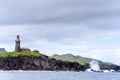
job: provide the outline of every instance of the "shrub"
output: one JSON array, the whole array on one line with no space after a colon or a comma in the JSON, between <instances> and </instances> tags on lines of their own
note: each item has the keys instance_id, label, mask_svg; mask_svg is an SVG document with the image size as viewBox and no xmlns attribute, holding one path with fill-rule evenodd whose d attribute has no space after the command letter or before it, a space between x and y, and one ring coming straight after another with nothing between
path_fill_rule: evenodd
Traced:
<instances>
[{"instance_id":1,"label":"shrub","mask_svg":"<svg viewBox=\"0 0 120 80\"><path fill-rule=\"evenodd\" d=\"M34 50L31 52L39 53L39 50Z\"/></svg>"}]
</instances>

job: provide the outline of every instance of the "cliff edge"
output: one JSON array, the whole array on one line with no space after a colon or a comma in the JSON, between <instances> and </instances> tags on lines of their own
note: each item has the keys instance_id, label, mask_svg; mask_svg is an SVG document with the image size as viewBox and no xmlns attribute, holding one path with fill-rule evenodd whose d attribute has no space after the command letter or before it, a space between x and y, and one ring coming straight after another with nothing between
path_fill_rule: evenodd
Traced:
<instances>
[{"instance_id":1,"label":"cliff edge","mask_svg":"<svg viewBox=\"0 0 120 80\"><path fill-rule=\"evenodd\" d=\"M7 53L0 54L0 70L53 70L68 71L84 71L85 69L85 67L81 65L76 62L71 62L67 61L57 60L53 58L51 58L45 55L39 53L31 52L5 52Z\"/></svg>"}]
</instances>

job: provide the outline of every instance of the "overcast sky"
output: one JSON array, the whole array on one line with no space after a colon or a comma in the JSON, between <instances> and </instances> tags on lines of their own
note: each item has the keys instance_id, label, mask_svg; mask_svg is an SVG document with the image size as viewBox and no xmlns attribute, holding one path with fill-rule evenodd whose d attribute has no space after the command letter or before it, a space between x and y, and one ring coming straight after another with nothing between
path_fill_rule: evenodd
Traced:
<instances>
[{"instance_id":1,"label":"overcast sky","mask_svg":"<svg viewBox=\"0 0 120 80\"><path fill-rule=\"evenodd\" d=\"M21 38L21 46L31 48L32 50L36 49L43 53L47 55L60 54L71 53L75 55L80 55L86 57L94 58L99 59L104 61L113 62L117 64L120 64L120 0L0 0L0 48L4 48L8 51L14 51L15 39L16 35L19 34Z\"/></svg>"}]
</instances>

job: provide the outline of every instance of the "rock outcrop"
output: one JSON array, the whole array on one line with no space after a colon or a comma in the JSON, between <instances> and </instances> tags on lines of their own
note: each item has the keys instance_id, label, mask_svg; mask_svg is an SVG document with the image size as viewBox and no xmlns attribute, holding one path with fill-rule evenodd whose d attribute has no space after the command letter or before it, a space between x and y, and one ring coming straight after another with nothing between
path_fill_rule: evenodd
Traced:
<instances>
[{"instance_id":1,"label":"rock outcrop","mask_svg":"<svg viewBox=\"0 0 120 80\"><path fill-rule=\"evenodd\" d=\"M0 53L6 52L5 48L0 48Z\"/></svg>"},{"instance_id":2,"label":"rock outcrop","mask_svg":"<svg viewBox=\"0 0 120 80\"><path fill-rule=\"evenodd\" d=\"M55 70L70 71L84 71L85 69L85 67L75 62L64 61L53 59L55 58L50 58L47 56L32 57L28 56L22 56L12 57L8 56L10 57L1 57L0 60L0 69L3 70Z\"/></svg>"},{"instance_id":3,"label":"rock outcrop","mask_svg":"<svg viewBox=\"0 0 120 80\"><path fill-rule=\"evenodd\" d=\"M118 65L113 64L107 65L105 64L100 67L102 71L103 70L109 70L120 71L120 66Z\"/></svg>"}]
</instances>

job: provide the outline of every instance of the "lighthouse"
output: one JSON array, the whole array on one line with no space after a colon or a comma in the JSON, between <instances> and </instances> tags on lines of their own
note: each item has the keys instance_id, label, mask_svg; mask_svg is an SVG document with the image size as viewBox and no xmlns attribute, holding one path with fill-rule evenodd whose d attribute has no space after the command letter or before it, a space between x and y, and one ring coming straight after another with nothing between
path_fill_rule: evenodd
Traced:
<instances>
[{"instance_id":1,"label":"lighthouse","mask_svg":"<svg viewBox=\"0 0 120 80\"><path fill-rule=\"evenodd\" d=\"M16 36L15 45L15 52L20 52L21 51L20 46L20 36L18 35Z\"/></svg>"}]
</instances>

